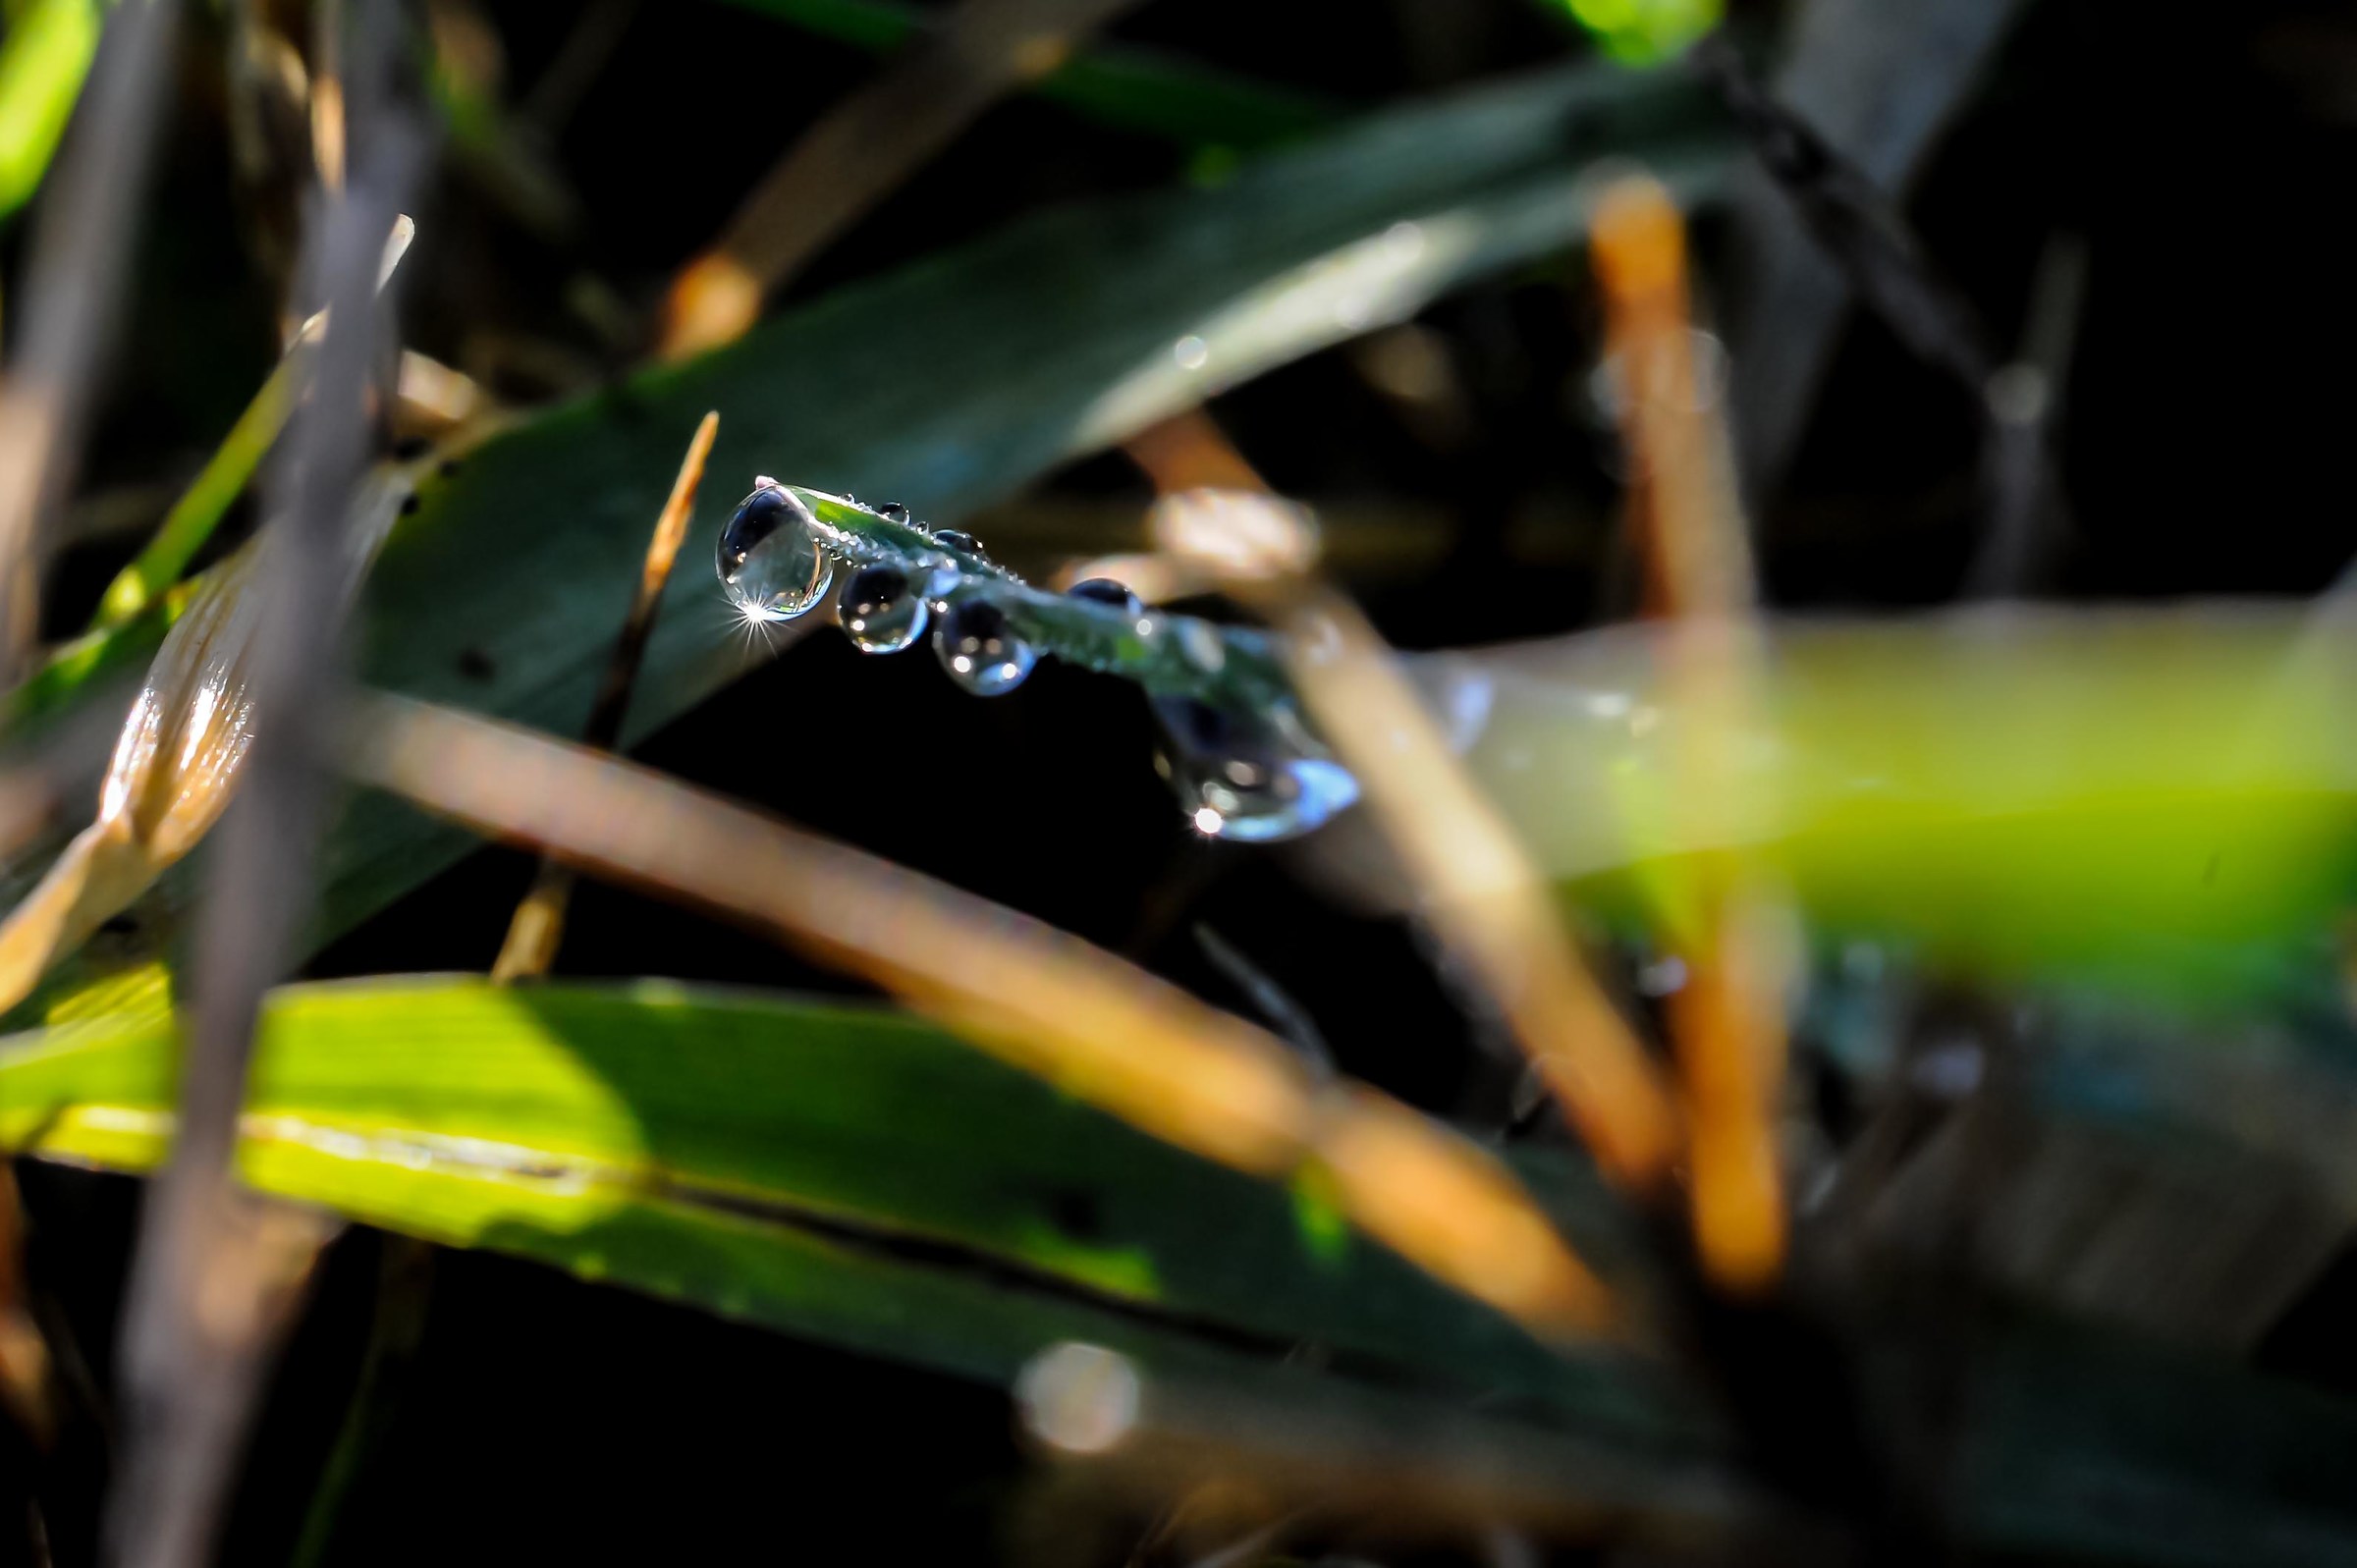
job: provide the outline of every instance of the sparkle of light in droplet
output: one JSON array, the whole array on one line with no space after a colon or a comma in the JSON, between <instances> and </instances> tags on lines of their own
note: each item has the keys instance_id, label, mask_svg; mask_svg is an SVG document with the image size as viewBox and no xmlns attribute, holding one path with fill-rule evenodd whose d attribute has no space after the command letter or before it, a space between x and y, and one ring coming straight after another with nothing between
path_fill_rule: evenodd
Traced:
<instances>
[{"instance_id":1,"label":"sparkle of light in droplet","mask_svg":"<svg viewBox=\"0 0 2357 1568\"><path fill-rule=\"evenodd\" d=\"M1207 364L1209 356L1209 345L1200 336L1188 335L1178 340L1173 349L1173 357L1180 368L1190 371L1199 370Z\"/></svg>"}]
</instances>

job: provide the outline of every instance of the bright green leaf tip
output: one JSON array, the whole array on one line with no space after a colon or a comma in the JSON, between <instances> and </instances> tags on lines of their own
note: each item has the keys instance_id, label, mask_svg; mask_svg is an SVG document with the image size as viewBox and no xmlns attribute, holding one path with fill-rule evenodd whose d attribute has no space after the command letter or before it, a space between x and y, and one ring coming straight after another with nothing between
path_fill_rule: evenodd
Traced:
<instances>
[{"instance_id":1,"label":"bright green leaf tip","mask_svg":"<svg viewBox=\"0 0 2357 1568\"><path fill-rule=\"evenodd\" d=\"M1638 67L1655 65L1672 58L1717 27L1723 16L1723 0L1560 0L1576 21L1597 37L1606 54L1620 64Z\"/></svg>"},{"instance_id":2,"label":"bright green leaf tip","mask_svg":"<svg viewBox=\"0 0 2357 1568\"><path fill-rule=\"evenodd\" d=\"M0 218L14 212L37 190L66 128L95 51L101 21L96 0L31 0L18 14L0 44Z\"/></svg>"}]
</instances>

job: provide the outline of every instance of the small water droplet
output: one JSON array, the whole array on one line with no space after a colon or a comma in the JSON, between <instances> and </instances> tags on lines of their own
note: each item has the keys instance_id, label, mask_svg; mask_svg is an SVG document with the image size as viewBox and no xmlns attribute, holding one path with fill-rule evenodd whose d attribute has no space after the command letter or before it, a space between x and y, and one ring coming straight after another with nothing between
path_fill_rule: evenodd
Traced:
<instances>
[{"instance_id":1,"label":"small water droplet","mask_svg":"<svg viewBox=\"0 0 2357 1568\"><path fill-rule=\"evenodd\" d=\"M979 696L999 695L1020 684L1036 663L1036 651L1014 631L1000 606L988 599L968 599L950 604L940 617L934 634L934 646L941 663L955 680Z\"/></svg>"},{"instance_id":2,"label":"small water droplet","mask_svg":"<svg viewBox=\"0 0 2357 1568\"><path fill-rule=\"evenodd\" d=\"M932 537L936 543L946 548L980 557L985 554L981 543L974 535L960 530L945 528L934 530Z\"/></svg>"},{"instance_id":3,"label":"small water droplet","mask_svg":"<svg viewBox=\"0 0 2357 1568\"><path fill-rule=\"evenodd\" d=\"M723 529L717 551L717 572L740 614L750 621L790 621L806 613L822 600L833 581L834 562L820 545L816 521L803 503L781 487L770 484L748 496Z\"/></svg>"},{"instance_id":4,"label":"small water droplet","mask_svg":"<svg viewBox=\"0 0 2357 1568\"><path fill-rule=\"evenodd\" d=\"M1093 577L1073 583L1067 591L1069 596L1111 606L1124 611L1134 619L1142 610L1142 606L1136 595L1123 582L1109 577Z\"/></svg>"},{"instance_id":5,"label":"small water droplet","mask_svg":"<svg viewBox=\"0 0 2357 1568\"><path fill-rule=\"evenodd\" d=\"M905 523L910 520L909 508L898 502L885 502L872 509L878 515L892 521Z\"/></svg>"},{"instance_id":6,"label":"small water droplet","mask_svg":"<svg viewBox=\"0 0 2357 1568\"><path fill-rule=\"evenodd\" d=\"M850 641L864 653L896 653L909 646L923 633L930 616L926 599L899 568L883 566L869 566L851 574L838 602L838 620Z\"/></svg>"},{"instance_id":7,"label":"small water droplet","mask_svg":"<svg viewBox=\"0 0 2357 1568\"><path fill-rule=\"evenodd\" d=\"M1246 842L1277 841L1311 832L1356 801L1360 789L1352 774L1326 755L1288 713L1269 720L1240 715L1194 698L1163 696L1152 702L1166 738L1156 760L1197 831L1208 837Z\"/></svg>"},{"instance_id":8,"label":"small water droplet","mask_svg":"<svg viewBox=\"0 0 2357 1568\"><path fill-rule=\"evenodd\" d=\"M1180 368L1191 371L1200 369L1207 363L1209 355L1209 346L1200 336L1188 335L1178 340L1173 349L1174 359Z\"/></svg>"}]
</instances>

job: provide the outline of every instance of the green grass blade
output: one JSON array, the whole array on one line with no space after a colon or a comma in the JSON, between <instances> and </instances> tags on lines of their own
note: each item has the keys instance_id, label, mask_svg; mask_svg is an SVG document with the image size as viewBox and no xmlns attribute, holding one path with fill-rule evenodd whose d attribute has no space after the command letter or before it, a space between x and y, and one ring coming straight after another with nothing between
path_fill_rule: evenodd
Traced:
<instances>
[{"instance_id":1,"label":"green grass blade","mask_svg":"<svg viewBox=\"0 0 2357 1568\"><path fill-rule=\"evenodd\" d=\"M1787 884L1825 943L1890 941L1949 971L2015 979L2071 975L2184 1003L2298 994L2332 960L2339 915L2357 890L2357 707L2349 636L2295 609L2210 606L2152 612L1974 612L1901 622L1780 625L1771 633L1762 723L1727 745L1739 768L1718 785L1732 805L1727 828ZM1455 676L1478 683L1489 718L1470 760L1544 869L1589 907L1633 917L1683 862L1712 850L1661 816L1664 782L1690 736L1681 715L1660 701L1658 635L1634 628L1462 657Z\"/></svg>"},{"instance_id":2,"label":"green grass blade","mask_svg":"<svg viewBox=\"0 0 2357 1568\"><path fill-rule=\"evenodd\" d=\"M475 980L420 979L287 988L266 1008L241 1157L244 1176L261 1189L449 1245L484 1248L786 1331L1003 1385L1042 1347L1073 1338L1124 1351L1149 1371L1149 1396L1238 1422L1219 1441L1293 1433L1323 1447L1291 1458L1400 1460L1394 1443L1426 1434L1435 1466L1470 1452L1472 1479L1547 1507L1613 1504L1721 1522L1762 1505L1730 1473L1728 1437L1670 1369L1560 1359L1368 1242L1332 1246L1284 1192L1186 1158L894 1013L673 987L497 989ZM1993 1321L1969 1359L1957 1499L1968 1538L2016 1550L2194 1563L2343 1561L2357 1537L2344 1479L2357 1439L2347 1407L2225 1365L2020 1317ZM152 1169L168 1138L176 1054L160 989L150 984L43 1036L0 1042L0 1150L118 1170ZM1280 1364L1287 1346L1310 1338L1328 1347L1325 1371ZM2271 1556L2237 1551L2253 1539L2300 1543Z\"/></svg>"},{"instance_id":3,"label":"green grass blade","mask_svg":"<svg viewBox=\"0 0 2357 1568\"><path fill-rule=\"evenodd\" d=\"M177 499L148 544L109 582L88 629L100 634L132 621L178 579L243 491L284 426L309 356L300 345L283 356L186 491Z\"/></svg>"},{"instance_id":4,"label":"green grass blade","mask_svg":"<svg viewBox=\"0 0 2357 1568\"><path fill-rule=\"evenodd\" d=\"M1487 1310L1454 1296L1377 1244L1321 1225L1295 1196L1175 1151L902 1014L672 986L497 988L476 980L419 979L287 988L270 1001L249 1093L241 1169L256 1187L448 1245L491 1248L874 1351L998 1378L1071 1319L1144 1322L1179 1338L1249 1339L1276 1350L1306 1337L1412 1376L1520 1393L1588 1412L1615 1407L1597 1369L1559 1358ZM173 1022L155 1005L116 1008L0 1053L0 1147L135 1171L154 1164L167 1135L176 1072Z\"/></svg>"}]
</instances>

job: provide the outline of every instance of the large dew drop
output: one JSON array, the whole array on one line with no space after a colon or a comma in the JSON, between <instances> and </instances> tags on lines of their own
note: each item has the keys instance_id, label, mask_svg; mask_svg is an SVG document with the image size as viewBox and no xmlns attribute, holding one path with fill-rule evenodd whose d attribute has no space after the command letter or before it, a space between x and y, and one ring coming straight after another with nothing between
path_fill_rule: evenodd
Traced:
<instances>
[{"instance_id":1,"label":"large dew drop","mask_svg":"<svg viewBox=\"0 0 2357 1568\"><path fill-rule=\"evenodd\" d=\"M1013 630L1001 606L987 599L966 599L950 604L939 617L934 634L934 648L944 668L959 684L978 695L996 695L1011 690L1027 676L1037 660L1036 651Z\"/></svg>"},{"instance_id":2,"label":"large dew drop","mask_svg":"<svg viewBox=\"0 0 2357 1568\"><path fill-rule=\"evenodd\" d=\"M901 569L883 565L862 568L850 575L838 602L838 620L850 640L864 653L894 653L907 648L923 633L930 616L925 597Z\"/></svg>"},{"instance_id":3,"label":"large dew drop","mask_svg":"<svg viewBox=\"0 0 2357 1568\"><path fill-rule=\"evenodd\" d=\"M799 500L778 485L761 486L742 503L724 529L718 546L718 572L733 603L747 621L780 622L796 619L822 602L833 581L834 562L822 547L815 518Z\"/></svg>"},{"instance_id":4,"label":"large dew drop","mask_svg":"<svg viewBox=\"0 0 2357 1568\"><path fill-rule=\"evenodd\" d=\"M1197 831L1208 837L1246 842L1267 842L1294 838L1319 828L1357 800L1360 788L1351 773L1323 753L1288 713L1268 721L1237 715L1190 697L1158 697L1152 703L1166 738L1156 760Z\"/></svg>"}]
</instances>

